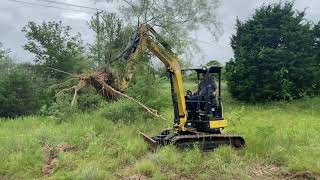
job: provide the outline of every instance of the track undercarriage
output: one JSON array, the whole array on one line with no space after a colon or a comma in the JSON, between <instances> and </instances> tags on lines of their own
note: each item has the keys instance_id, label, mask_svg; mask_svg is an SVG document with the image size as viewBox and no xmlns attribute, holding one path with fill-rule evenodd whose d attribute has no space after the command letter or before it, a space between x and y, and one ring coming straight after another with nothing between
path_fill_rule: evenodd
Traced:
<instances>
[{"instance_id":1,"label":"track undercarriage","mask_svg":"<svg viewBox=\"0 0 320 180\"><path fill-rule=\"evenodd\" d=\"M213 134L197 132L188 132L180 133L174 130L165 130L160 134L151 138L143 133L140 133L143 137L145 141L149 144L150 148L154 150L159 146L169 145L173 145L179 148L185 149L188 148L199 147L203 151L208 151L216 148L222 145L229 145L234 148L238 149L245 146L245 141L241 136L237 135L217 134Z\"/></svg>"}]
</instances>

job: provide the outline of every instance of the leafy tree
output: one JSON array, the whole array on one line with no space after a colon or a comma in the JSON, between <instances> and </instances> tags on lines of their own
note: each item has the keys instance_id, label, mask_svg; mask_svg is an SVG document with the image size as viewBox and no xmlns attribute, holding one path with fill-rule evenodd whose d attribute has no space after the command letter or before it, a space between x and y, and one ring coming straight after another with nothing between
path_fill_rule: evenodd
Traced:
<instances>
[{"instance_id":1,"label":"leafy tree","mask_svg":"<svg viewBox=\"0 0 320 180\"><path fill-rule=\"evenodd\" d=\"M0 117L14 117L22 115L25 115L37 112L39 110L42 99L40 99L40 90L36 81L36 77L32 71L31 65L25 64L12 64L10 71L5 72L2 76L0 80Z\"/></svg>"},{"instance_id":2,"label":"leafy tree","mask_svg":"<svg viewBox=\"0 0 320 180\"><path fill-rule=\"evenodd\" d=\"M220 30L216 15L216 10L219 5L219 0L176 0L172 1L152 0L121 0L118 4L121 13L126 21L134 26L144 23L148 23L156 29L158 33L164 37L166 42L175 50L177 54L187 53L190 54L195 50L196 45L192 33L193 32L203 27L209 30L214 37ZM107 2L114 2L114 0L107 0ZM104 0L94 0L97 1L106 1Z\"/></svg>"},{"instance_id":3,"label":"leafy tree","mask_svg":"<svg viewBox=\"0 0 320 180\"><path fill-rule=\"evenodd\" d=\"M96 36L96 40L94 44L90 46L91 57L94 61L97 66L105 65L105 66L109 67L119 63L119 59L115 60L117 56L118 56L125 46L129 38L132 33L132 28L125 26L123 21L113 13L97 13L96 16L92 16L91 20L89 24L90 28L95 32Z\"/></svg>"},{"instance_id":4,"label":"leafy tree","mask_svg":"<svg viewBox=\"0 0 320 180\"><path fill-rule=\"evenodd\" d=\"M21 30L26 33L26 37L28 40L27 44L24 45L25 50L35 54L35 61L39 66L40 70L46 77L59 79L63 79L66 75L62 73L49 68L50 67L69 72L80 72L84 68L88 66L88 64L85 60L83 55L84 49L81 38L79 33L73 37L70 33L71 27L63 25L61 21L57 22L54 21L42 22L42 24L37 24L31 21Z\"/></svg>"},{"instance_id":5,"label":"leafy tree","mask_svg":"<svg viewBox=\"0 0 320 180\"><path fill-rule=\"evenodd\" d=\"M8 54L9 52L9 50L5 49L0 41L0 80L1 78L1 77L8 73L14 66L14 64Z\"/></svg>"},{"instance_id":6,"label":"leafy tree","mask_svg":"<svg viewBox=\"0 0 320 180\"><path fill-rule=\"evenodd\" d=\"M285 3L281 3L269 5L264 5L260 8L256 10L252 18L244 22L237 21L236 27L237 33L231 37L231 45L234 51L235 59L227 63L226 67L228 84L229 89L232 95L237 98L242 100L251 101L278 100L284 99L287 100L314 94L312 86L315 82L315 75L314 61L315 57L313 53L313 34L310 23L304 21L305 11L294 11L292 2Z\"/></svg>"},{"instance_id":7,"label":"leafy tree","mask_svg":"<svg viewBox=\"0 0 320 180\"><path fill-rule=\"evenodd\" d=\"M2 60L7 54L8 53L7 50L5 50L1 42L0 43L0 59Z\"/></svg>"},{"instance_id":8,"label":"leafy tree","mask_svg":"<svg viewBox=\"0 0 320 180\"><path fill-rule=\"evenodd\" d=\"M29 67L27 64L15 64L9 55L9 51L4 48L0 42L0 117L14 117L20 115L27 114L33 112L37 109L37 101L34 95L37 91L32 87L36 87L32 84L33 82L33 77Z\"/></svg>"},{"instance_id":9,"label":"leafy tree","mask_svg":"<svg viewBox=\"0 0 320 180\"><path fill-rule=\"evenodd\" d=\"M316 94L320 95L320 20L313 28L313 36L314 34L313 44L315 57L314 66L314 71L312 71L316 74L313 76L317 77L315 84L313 86L316 92Z\"/></svg>"},{"instance_id":10,"label":"leafy tree","mask_svg":"<svg viewBox=\"0 0 320 180\"><path fill-rule=\"evenodd\" d=\"M207 62L205 66L209 67L210 66L221 66L221 63L219 61L215 60L212 60L208 62L208 64Z\"/></svg>"}]
</instances>

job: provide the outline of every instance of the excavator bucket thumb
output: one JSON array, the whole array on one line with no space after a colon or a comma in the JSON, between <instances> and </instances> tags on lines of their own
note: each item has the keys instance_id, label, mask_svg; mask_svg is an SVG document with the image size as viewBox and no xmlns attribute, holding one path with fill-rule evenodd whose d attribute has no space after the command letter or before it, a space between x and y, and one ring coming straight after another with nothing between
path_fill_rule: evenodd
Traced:
<instances>
[{"instance_id":1,"label":"excavator bucket thumb","mask_svg":"<svg viewBox=\"0 0 320 180\"><path fill-rule=\"evenodd\" d=\"M158 142L157 142L147 135L141 132L140 133L140 134L143 138L146 143L148 143L150 150L155 151L158 146Z\"/></svg>"}]
</instances>

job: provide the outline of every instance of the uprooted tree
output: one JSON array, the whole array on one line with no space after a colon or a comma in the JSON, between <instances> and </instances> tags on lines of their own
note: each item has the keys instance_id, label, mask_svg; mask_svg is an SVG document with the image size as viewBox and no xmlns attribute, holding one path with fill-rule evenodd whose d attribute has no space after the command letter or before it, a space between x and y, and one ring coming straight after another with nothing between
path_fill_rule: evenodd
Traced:
<instances>
[{"instance_id":1,"label":"uprooted tree","mask_svg":"<svg viewBox=\"0 0 320 180\"><path fill-rule=\"evenodd\" d=\"M65 91L74 90L74 95L71 104L72 107L75 104L78 94L79 91L83 88L90 86L94 87L97 91L102 96L107 100L113 100L117 99L122 96L136 103L142 107L149 113L155 116L164 119L166 119L160 115L157 110L151 108L146 106L146 105L135 99L134 98L127 95L122 92L126 87L122 87L119 78L115 78L115 77L112 72L107 68L101 68L91 73L78 75L72 75L73 79L77 79L78 83L70 88L64 89L58 93ZM55 70L60 71L60 70L55 69Z\"/></svg>"}]
</instances>

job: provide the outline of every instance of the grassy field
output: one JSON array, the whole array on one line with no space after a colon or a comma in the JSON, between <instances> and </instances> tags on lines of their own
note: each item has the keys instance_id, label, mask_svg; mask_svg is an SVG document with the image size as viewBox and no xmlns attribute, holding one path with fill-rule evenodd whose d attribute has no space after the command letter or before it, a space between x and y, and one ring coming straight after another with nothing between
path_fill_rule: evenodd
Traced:
<instances>
[{"instance_id":1,"label":"grassy field","mask_svg":"<svg viewBox=\"0 0 320 180\"><path fill-rule=\"evenodd\" d=\"M0 179L139 179L263 179L320 178L320 98L314 98L304 99L289 103L246 104L235 101L225 93L224 104L225 117L230 122L226 132L241 134L247 142L247 147L242 150L234 150L227 147L222 147L212 152L202 153L197 149L181 151L169 146L158 149L155 153L149 152L147 146L139 136L139 131L154 135L167 128L171 128L171 123L160 119L152 118L136 105L126 100L107 104L101 109L88 113L75 113L62 123L58 123L50 117L32 116L19 118L14 120L0 120ZM171 121L172 117L171 102L168 102L168 108L161 113ZM163 92L164 99L170 99L169 90Z\"/></svg>"}]
</instances>

